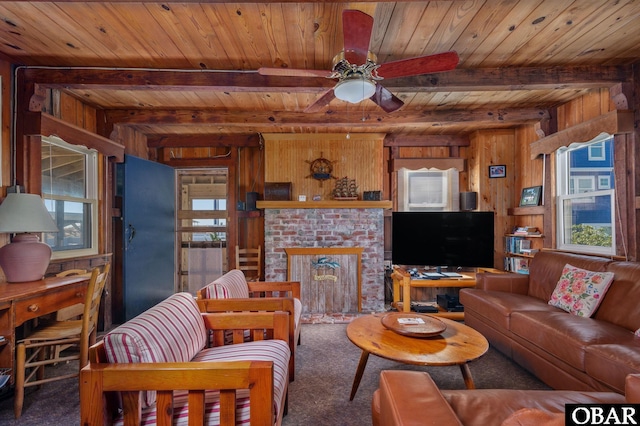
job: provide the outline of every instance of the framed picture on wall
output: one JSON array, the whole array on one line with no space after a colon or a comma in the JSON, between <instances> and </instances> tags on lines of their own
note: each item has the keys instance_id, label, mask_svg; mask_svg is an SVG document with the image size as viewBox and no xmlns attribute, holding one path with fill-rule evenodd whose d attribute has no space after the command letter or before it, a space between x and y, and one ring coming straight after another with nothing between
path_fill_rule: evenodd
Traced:
<instances>
[{"instance_id":1,"label":"framed picture on wall","mask_svg":"<svg viewBox=\"0 0 640 426\"><path fill-rule=\"evenodd\" d=\"M523 207L524 206L539 206L541 199L542 186L535 186L533 187L528 187L523 189L519 206Z\"/></svg>"},{"instance_id":2,"label":"framed picture on wall","mask_svg":"<svg viewBox=\"0 0 640 426\"><path fill-rule=\"evenodd\" d=\"M506 177L506 165L493 165L489 166L489 178L502 178Z\"/></svg>"}]
</instances>

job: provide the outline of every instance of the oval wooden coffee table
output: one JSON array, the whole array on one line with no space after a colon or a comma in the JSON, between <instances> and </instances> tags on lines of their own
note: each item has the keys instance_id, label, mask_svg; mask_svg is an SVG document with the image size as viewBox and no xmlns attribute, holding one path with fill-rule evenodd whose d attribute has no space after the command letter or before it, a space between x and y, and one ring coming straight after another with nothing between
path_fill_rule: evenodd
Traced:
<instances>
[{"instance_id":1,"label":"oval wooden coffee table","mask_svg":"<svg viewBox=\"0 0 640 426\"><path fill-rule=\"evenodd\" d=\"M350 400L353 400L358 388L370 354L376 355L383 358L407 364L431 366L442 366L459 365L467 389L474 389L475 386L467 363L480 357L488 350L489 344L485 337L475 330L459 322L438 317L446 325L446 329L439 335L428 337L414 337L401 334L391 330L383 325L381 319L387 314L373 314L356 318L347 326L347 336L352 343L362 349L362 353L351 390ZM414 314L419 318L422 314Z\"/></svg>"}]
</instances>

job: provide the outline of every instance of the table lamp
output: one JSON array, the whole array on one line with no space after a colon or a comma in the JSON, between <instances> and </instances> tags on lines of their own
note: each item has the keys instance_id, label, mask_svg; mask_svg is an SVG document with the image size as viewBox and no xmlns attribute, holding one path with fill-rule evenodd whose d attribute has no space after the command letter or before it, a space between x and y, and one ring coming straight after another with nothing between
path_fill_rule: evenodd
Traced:
<instances>
[{"instance_id":1,"label":"table lamp","mask_svg":"<svg viewBox=\"0 0 640 426\"><path fill-rule=\"evenodd\" d=\"M0 206L0 232L16 234L10 243L0 248L0 265L8 282L15 283L34 281L42 279L48 267L52 252L51 248L46 244L39 241L38 233L47 232L58 232L58 228L39 195L19 192L15 193L9 193Z\"/></svg>"}]
</instances>

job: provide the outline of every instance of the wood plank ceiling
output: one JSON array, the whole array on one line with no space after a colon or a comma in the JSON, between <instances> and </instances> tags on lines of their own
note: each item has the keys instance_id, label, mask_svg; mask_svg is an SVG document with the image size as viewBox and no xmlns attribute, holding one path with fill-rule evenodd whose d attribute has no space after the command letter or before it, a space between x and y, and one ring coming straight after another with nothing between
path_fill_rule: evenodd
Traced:
<instances>
[{"instance_id":1,"label":"wood plank ceiling","mask_svg":"<svg viewBox=\"0 0 640 426\"><path fill-rule=\"evenodd\" d=\"M130 2L116 0L111 2L89 1L0 1L0 55L19 65L27 78L45 86L58 88L102 110L112 123L133 126L154 140L236 134L247 135L270 132L323 133L383 132L399 137L422 139L425 135L465 135L478 129L506 128L547 118L552 108L589 91L628 81L640 54L640 2L631 0L463 0L420 2L299 2L225 3L216 1ZM461 57L457 69L450 72L384 80L384 86L406 103L398 112L386 113L369 100L353 105L336 99L314 114L303 110L336 84L334 79L262 76L255 71L261 67L301 68L330 71L333 57L343 48L342 10L355 8L375 17L370 49L380 63L453 50Z\"/></svg>"}]
</instances>

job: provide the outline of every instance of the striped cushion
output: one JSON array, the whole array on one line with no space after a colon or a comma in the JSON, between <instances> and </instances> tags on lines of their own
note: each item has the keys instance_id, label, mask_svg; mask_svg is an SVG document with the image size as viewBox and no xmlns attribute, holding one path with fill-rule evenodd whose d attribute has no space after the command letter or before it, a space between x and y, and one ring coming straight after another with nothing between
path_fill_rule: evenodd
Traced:
<instances>
[{"instance_id":1,"label":"striped cushion","mask_svg":"<svg viewBox=\"0 0 640 426\"><path fill-rule=\"evenodd\" d=\"M289 348L286 342L279 340L266 340L233 345L208 348L199 353L193 360L202 362L211 361L240 360L260 360L273 361L274 371L274 422L286 390L288 365L290 354ZM205 393L205 425L219 425L219 391L212 390ZM187 425L188 415L187 391L174 391L174 407L173 425ZM237 394L236 409L237 425L250 425L250 403L247 390L240 390ZM142 412L142 425L156 425L156 409L153 405ZM122 424L121 418L116 424Z\"/></svg>"},{"instance_id":2,"label":"striped cushion","mask_svg":"<svg viewBox=\"0 0 640 426\"><path fill-rule=\"evenodd\" d=\"M299 326L302 312L302 304L300 300L296 298L294 298L294 323L296 330Z\"/></svg>"},{"instance_id":3,"label":"striped cushion","mask_svg":"<svg viewBox=\"0 0 640 426\"><path fill-rule=\"evenodd\" d=\"M188 403L187 399L188 395L186 391L174 391L173 421L173 426L188 426ZM220 424L220 415L219 392L215 391L205 392L205 425L216 426ZM236 425L250 425L250 409L248 391L242 390L237 393L236 406ZM154 406L142 410L141 426L152 426L157 425L156 407ZM115 420L113 424L119 426L124 424L122 417Z\"/></svg>"},{"instance_id":4,"label":"striped cushion","mask_svg":"<svg viewBox=\"0 0 640 426\"><path fill-rule=\"evenodd\" d=\"M226 287L223 285L213 282L205 287L205 298L210 299L225 299L229 298L229 294Z\"/></svg>"},{"instance_id":5,"label":"striped cushion","mask_svg":"<svg viewBox=\"0 0 640 426\"><path fill-rule=\"evenodd\" d=\"M202 316L192 295L186 292L175 294L105 335L104 341L107 358L110 363L188 362L205 347L207 340L207 333ZM155 403L155 392L148 392L144 399L145 406Z\"/></svg>"},{"instance_id":6,"label":"striped cushion","mask_svg":"<svg viewBox=\"0 0 640 426\"><path fill-rule=\"evenodd\" d=\"M227 298L249 298L249 293L248 286L243 272L237 269L235 269L226 273L205 287L206 291L206 298L212 299Z\"/></svg>"},{"instance_id":7,"label":"striped cushion","mask_svg":"<svg viewBox=\"0 0 640 426\"><path fill-rule=\"evenodd\" d=\"M273 361L274 365L273 381L274 385L274 398L276 405L274 408L277 414L280 402L283 398L288 381L288 366L290 355L290 350L287 342L280 340L265 340L203 349L193 360L202 362L209 361L222 361L227 360L240 361L245 360L268 361Z\"/></svg>"}]
</instances>

